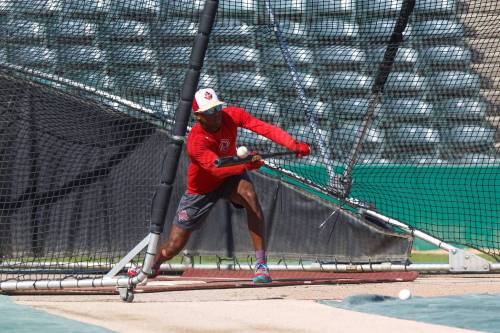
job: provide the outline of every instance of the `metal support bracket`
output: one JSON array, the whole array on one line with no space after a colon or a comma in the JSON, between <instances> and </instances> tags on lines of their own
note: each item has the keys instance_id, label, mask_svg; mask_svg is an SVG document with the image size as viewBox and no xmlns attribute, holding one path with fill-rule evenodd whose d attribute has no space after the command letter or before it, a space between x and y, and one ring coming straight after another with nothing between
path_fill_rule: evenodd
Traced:
<instances>
[{"instance_id":1,"label":"metal support bracket","mask_svg":"<svg viewBox=\"0 0 500 333\"><path fill-rule=\"evenodd\" d=\"M488 261L474 254L469 253L463 250L455 248L449 251L449 263L451 272L487 272L491 270L490 264Z\"/></svg>"},{"instance_id":2,"label":"metal support bracket","mask_svg":"<svg viewBox=\"0 0 500 333\"><path fill-rule=\"evenodd\" d=\"M125 302L131 303L134 299L134 296L133 289L125 287L118 287L117 289L119 293L121 299Z\"/></svg>"},{"instance_id":3,"label":"metal support bracket","mask_svg":"<svg viewBox=\"0 0 500 333\"><path fill-rule=\"evenodd\" d=\"M105 278L113 278L138 254L147 246L150 240L150 234L149 234L138 244L125 256L103 277Z\"/></svg>"}]
</instances>

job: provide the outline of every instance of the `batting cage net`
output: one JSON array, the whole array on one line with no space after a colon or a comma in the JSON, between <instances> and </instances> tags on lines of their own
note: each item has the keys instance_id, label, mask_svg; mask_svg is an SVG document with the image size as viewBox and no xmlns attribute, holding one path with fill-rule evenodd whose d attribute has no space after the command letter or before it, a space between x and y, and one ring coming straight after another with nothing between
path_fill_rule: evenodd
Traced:
<instances>
[{"instance_id":1,"label":"batting cage net","mask_svg":"<svg viewBox=\"0 0 500 333\"><path fill-rule=\"evenodd\" d=\"M267 160L267 169L338 199L352 198L374 205L379 212L425 231L441 239L475 248L495 256L500 256L500 162L499 153L500 51L498 23L500 3L490 0L221 0L198 87L212 87L226 104L244 107L249 113L281 127L312 146L312 155L301 159L290 157ZM60 271L70 268L75 275L91 261L107 267L143 238L149 227L151 206L180 93L205 0L14 0L0 2L0 240L1 280L9 279L10 269L27 273L42 260ZM261 153L282 150L265 138L242 129L238 143Z\"/></svg>"}]
</instances>

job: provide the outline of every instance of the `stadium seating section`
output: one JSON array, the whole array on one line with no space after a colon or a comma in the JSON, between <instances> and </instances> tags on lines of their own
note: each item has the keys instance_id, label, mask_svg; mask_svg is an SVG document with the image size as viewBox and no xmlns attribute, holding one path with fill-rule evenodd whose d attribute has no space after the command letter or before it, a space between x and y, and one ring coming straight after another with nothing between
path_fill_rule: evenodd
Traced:
<instances>
[{"instance_id":1,"label":"stadium seating section","mask_svg":"<svg viewBox=\"0 0 500 333\"><path fill-rule=\"evenodd\" d=\"M274 11L288 45L288 50L308 100L299 99L296 87L272 30L264 24L268 21L262 1L244 0L221 0L218 16L225 24L215 26L200 84L214 87L226 101L243 106L256 115L286 127L298 137L310 130L305 115L308 110L314 115L325 137L332 142L339 160L344 158L366 113L377 69L384 56L386 43L392 33L401 4L398 0L298 0L277 3ZM68 78L130 99L167 116L172 116L197 28L197 16L204 5L204 0L177 0L173 2L158 0L103 1L99 0L15 0L16 11L10 10L8 3L1 8L0 28L2 33L0 58L2 62L29 67ZM457 0L422 0L417 2L411 22L405 32L402 46L399 50L379 104L375 108L374 121L369 131L360 162L373 163L389 160L393 162L424 164L444 158L453 158L457 161L491 161L489 154L495 142L495 132L485 120L486 104L480 95L481 79L471 68L473 53L464 42L466 28L457 18ZM286 3L286 12L278 5ZM242 140L253 139L248 133Z\"/></svg>"}]
</instances>

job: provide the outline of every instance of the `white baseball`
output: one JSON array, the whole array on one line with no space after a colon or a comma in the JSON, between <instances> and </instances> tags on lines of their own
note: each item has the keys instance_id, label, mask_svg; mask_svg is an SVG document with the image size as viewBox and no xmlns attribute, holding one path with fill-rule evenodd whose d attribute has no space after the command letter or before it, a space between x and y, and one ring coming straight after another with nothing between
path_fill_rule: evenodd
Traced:
<instances>
[{"instance_id":1,"label":"white baseball","mask_svg":"<svg viewBox=\"0 0 500 333\"><path fill-rule=\"evenodd\" d=\"M243 146L241 146L237 148L237 156L241 158L245 158L249 155L249 151L248 151L247 147Z\"/></svg>"},{"instance_id":2,"label":"white baseball","mask_svg":"<svg viewBox=\"0 0 500 333\"><path fill-rule=\"evenodd\" d=\"M411 291L408 289L402 289L399 293L398 295L399 299L403 300L407 300L411 298Z\"/></svg>"}]
</instances>

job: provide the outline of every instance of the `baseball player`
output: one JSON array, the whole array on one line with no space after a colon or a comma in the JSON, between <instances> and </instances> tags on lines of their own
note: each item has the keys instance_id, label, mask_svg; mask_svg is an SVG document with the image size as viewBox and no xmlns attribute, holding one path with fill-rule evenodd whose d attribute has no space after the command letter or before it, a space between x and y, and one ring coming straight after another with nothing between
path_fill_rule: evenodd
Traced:
<instances>
[{"instance_id":1,"label":"baseball player","mask_svg":"<svg viewBox=\"0 0 500 333\"><path fill-rule=\"evenodd\" d=\"M187 151L190 161L188 169L188 180L187 189L181 199L167 240L161 245L153 263L151 272L145 272L150 278L158 275L161 264L177 255L184 247L193 231L200 228L206 217L212 208L219 199L229 200L235 207L246 210L248 227L255 252L256 262L255 274L253 279L253 283L267 283L272 281L266 261L265 242L264 232L265 228L263 213L255 189L247 171L258 169L265 163L261 160L222 168L216 168L214 162L217 158L236 155L237 128L242 127L264 136L296 153L299 158L310 154L310 148L308 144L296 141L284 130L255 118L243 109L235 106L223 106L223 102L219 100L214 90L210 88L205 88L197 91L192 104L194 115L197 122L189 133L187 140ZM141 267L134 267L127 272L130 277L136 276L140 272Z\"/></svg>"}]
</instances>

